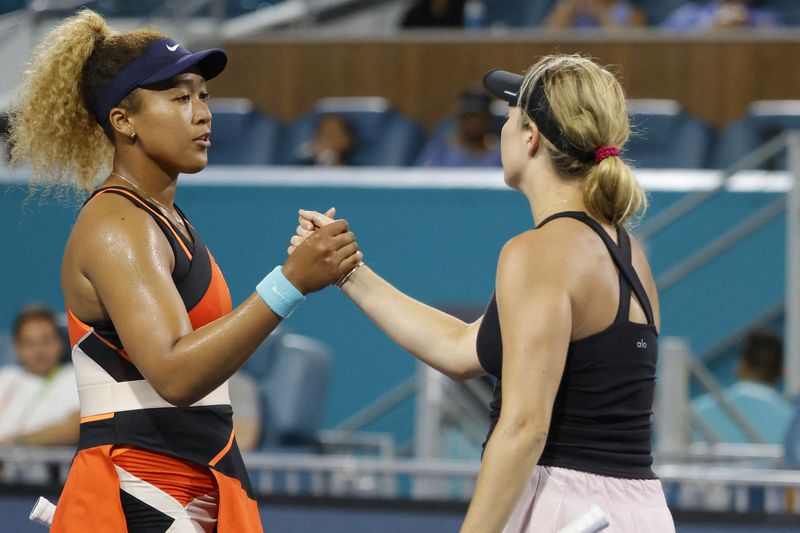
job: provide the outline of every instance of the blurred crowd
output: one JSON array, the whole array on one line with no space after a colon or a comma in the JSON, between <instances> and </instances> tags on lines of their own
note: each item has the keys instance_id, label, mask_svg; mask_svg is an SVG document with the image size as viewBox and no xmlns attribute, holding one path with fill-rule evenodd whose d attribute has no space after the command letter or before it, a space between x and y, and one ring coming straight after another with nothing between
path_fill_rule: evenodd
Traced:
<instances>
[{"instance_id":1,"label":"blurred crowd","mask_svg":"<svg viewBox=\"0 0 800 533\"><path fill-rule=\"evenodd\" d=\"M699 0L687 2L677 7L667 19L657 24L650 23L642 9L630 0L558 0L544 20L544 26L550 29L615 29L652 26L674 31L700 31L729 28L769 28L783 25L782 18L777 10L758 0ZM469 27L475 24L475 18L481 19L486 8L480 0L416 0L402 19L402 26L407 28L444 27Z\"/></svg>"}]
</instances>

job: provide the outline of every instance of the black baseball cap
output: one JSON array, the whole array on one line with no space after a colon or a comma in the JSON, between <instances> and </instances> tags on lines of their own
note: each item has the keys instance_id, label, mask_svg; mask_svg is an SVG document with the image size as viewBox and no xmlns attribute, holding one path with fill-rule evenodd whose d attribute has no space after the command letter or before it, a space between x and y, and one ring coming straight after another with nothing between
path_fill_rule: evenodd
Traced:
<instances>
[{"instance_id":1,"label":"black baseball cap","mask_svg":"<svg viewBox=\"0 0 800 533\"><path fill-rule=\"evenodd\" d=\"M150 85L165 81L196 66L206 80L214 78L223 71L227 63L227 56L223 50L215 48L193 53L171 39L165 38L156 41L146 48L143 54L124 68L103 90L92 107L92 112L98 123L102 125L108 122L108 112L137 87Z\"/></svg>"}]
</instances>

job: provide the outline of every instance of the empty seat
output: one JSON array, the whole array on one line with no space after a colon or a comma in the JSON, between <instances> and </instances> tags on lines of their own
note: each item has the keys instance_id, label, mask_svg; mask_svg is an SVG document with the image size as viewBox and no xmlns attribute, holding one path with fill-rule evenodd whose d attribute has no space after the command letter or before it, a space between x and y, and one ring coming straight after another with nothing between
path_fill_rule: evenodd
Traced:
<instances>
[{"instance_id":1,"label":"empty seat","mask_svg":"<svg viewBox=\"0 0 800 533\"><path fill-rule=\"evenodd\" d=\"M227 0L224 4L223 8L225 17L232 18L250 14L260 9L270 8L285 1L286 0ZM202 2L197 6L189 6L189 9L194 9L194 16L215 16L217 7L214 2ZM175 2L176 6L180 9L180 3Z\"/></svg>"},{"instance_id":2,"label":"empty seat","mask_svg":"<svg viewBox=\"0 0 800 533\"><path fill-rule=\"evenodd\" d=\"M637 167L650 168L704 168L711 145L713 131L704 122L684 112L676 101L668 100L641 99L628 101L632 134L624 149L624 157Z\"/></svg>"},{"instance_id":3,"label":"empty seat","mask_svg":"<svg viewBox=\"0 0 800 533\"><path fill-rule=\"evenodd\" d=\"M782 22L787 25L800 25L800 3L796 0L769 0L763 4L767 7L775 9L778 13Z\"/></svg>"},{"instance_id":4,"label":"empty seat","mask_svg":"<svg viewBox=\"0 0 800 533\"><path fill-rule=\"evenodd\" d=\"M226 99L212 99L210 106L213 116L212 121L211 148L209 152L209 164L242 165L268 165L281 163L280 146L282 127L276 120L257 112L249 100L236 98Z\"/></svg>"},{"instance_id":5,"label":"empty seat","mask_svg":"<svg viewBox=\"0 0 800 533\"><path fill-rule=\"evenodd\" d=\"M307 446L317 444L317 435L320 429L331 372L331 354L323 344L313 339L295 334L285 334L274 348L272 359L267 375L261 379L260 388L264 416L261 445L261 449L283 446Z\"/></svg>"},{"instance_id":6,"label":"empty seat","mask_svg":"<svg viewBox=\"0 0 800 533\"><path fill-rule=\"evenodd\" d=\"M3 14L23 9L29 6L27 0L0 0L0 14Z\"/></svg>"},{"instance_id":7,"label":"empty seat","mask_svg":"<svg viewBox=\"0 0 800 533\"><path fill-rule=\"evenodd\" d=\"M289 333L288 329L282 324L273 330L269 335L256 349L243 365L241 369L254 378L259 381L266 377L270 370L274 361L275 356L280 350L283 337Z\"/></svg>"},{"instance_id":8,"label":"empty seat","mask_svg":"<svg viewBox=\"0 0 800 533\"><path fill-rule=\"evenodd\" d=\"M642 10L649 26L658 26L667 19L674 11L687 2L687 0L634 0L633 3Z\"/></svg>"},{"instance_id":9,"label":"empty seat","mask_svg":"<svg viewBox=\"0 0 800 533\"><path fill-rule=\"evenodd\" d=\"M98 0L94 2L87 2L84 5L99 12L105 16L110 17L138 17L147 18L155 15L165 8L166 0L139 0L135 2L124 0Z\"/></svg>"},{"instance_id":10,"label":"empty seat","mask_svg":"<svg viewBox=\"0 0 800 533\"><path fill-rule=\"evenodd\" d=\"M488 25L517 27L536 26L541 25L555 4L556 0L544 0L533 2L520 2L516 0L486 0L485 3Z\"/></svg>"},{"instance_id":11,"label":"empty seat","mask_svg":"<svg viewBox=\"0 0 800 533\"><path fill-rule=\"evenodd\" d=\"M230 0L225 3L226 15L229 17L233 17L247 14L259 9L270 7L276 4L283 2L284 0Z\"/></svg>"},{"instance_id":12,"label":"empty seat","mask_svg":"<svg viewBox=\"0 0 800 533\"><path fill-rule=\"evenodd\" d=\"M764 143L785 130L800 129L800 100L775 100L773 101L758 101L751 104L746 115L725 128L721 136L713 158L714 166L718 168L725 168L732 165ZM786 158L783 153L764 164L761 168L770 169L786 169Z\"/></svg>"},{"instance_id":13,"label":"empty seat","mask_svg":"<svg viewBox=\"0 0 800 533\"><path fill-rule=\"evenodd\" d=\"M303 159L302 147L313 140L319 120L326 115L338 115L346 119L354 131L356 139L356 147L351 159L351 164L357 166L407 166L413 163L422 143L423 133L418 124L394 110L385 99L377 97L347 97L320 99L311 112L294 121L289 128L287 147L288 162L297 163Z\"/></svg>"}]
</instances>

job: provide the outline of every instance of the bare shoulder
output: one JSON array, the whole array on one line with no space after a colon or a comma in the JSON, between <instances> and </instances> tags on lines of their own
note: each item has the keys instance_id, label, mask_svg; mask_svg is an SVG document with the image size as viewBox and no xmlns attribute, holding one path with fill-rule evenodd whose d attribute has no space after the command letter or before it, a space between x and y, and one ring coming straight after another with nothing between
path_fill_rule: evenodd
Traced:
<instances>
[{"instance_id":1,"label":"bare shoulder","mask_svg":"<svg viewBox=\"0 0 800 533\"><path fill-rule=\"evenodd\" d=\"M149 257L160 263L166 260L170 265L175 261L169 244L158 226L149 214L135 206L126 199L114 194L104 194L90 201L80 213L68 241L66 255L77 253L80 258L81 270L85 272L89 268L106 264L123 256L129 259Z\"/></svg>"},{"instance_id":2,"label":"bare shoulder","mask_svg":"<svg viewBox=\"0 0 800 533\"><path fill-rule=\"evenodd\" d=\"M539 229L526 231L512 238L504 247L503 254L513 255L517 259L523 259L526 254L531 254L530 260L542 265L547 264L558 264L581 256L580 246L575 245L585 237L586 227L582 222L567 218L561 218L553 221Z\"/></svg>"},{"instance_id":3,"label":"bare shoulder","mask_svg":"<svg viewBox=\"0 0 800 533\"><path fill-rule=\"evenodd\" d=\"M498 267L498 277L510 277L518 280L555 282L559 280L566 280L569 275L569 267L575 254L570 244L570 234L575 230L560 224L549 224L541 229L527 231L512 238L505 244L501 252Z\"/></svg>"}]
</instances>

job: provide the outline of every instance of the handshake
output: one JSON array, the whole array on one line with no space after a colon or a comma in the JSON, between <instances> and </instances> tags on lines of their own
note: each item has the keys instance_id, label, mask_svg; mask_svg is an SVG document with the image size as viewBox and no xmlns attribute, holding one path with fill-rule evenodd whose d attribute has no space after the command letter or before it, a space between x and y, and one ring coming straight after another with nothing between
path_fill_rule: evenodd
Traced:
<instances>
[{"instance_id":1,"label":"handshake","mask_svg":"<svg viewBox=\"0 0 800 533\"><path fill-rule=\"evenodd\" d=\"M324 214L314 211L300 210L296 234L290 240L288 251L289 256L283 267L283 274L301 293L306 294L320 290L332 284L342 286L362 263L363 255L359 250L354 233L350 231L346 220L334 220L335 208L331 208Z\"/></svg>"}]
</instances>

